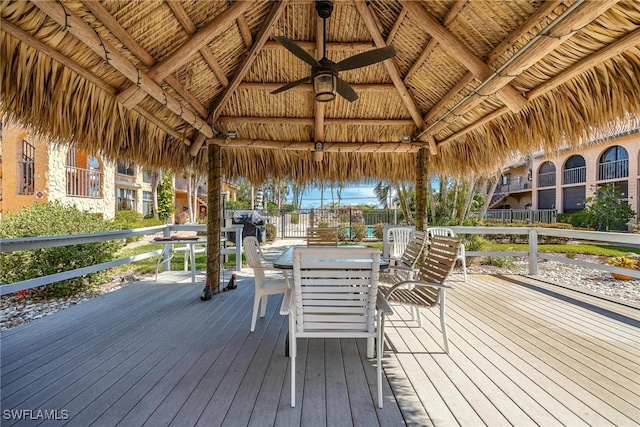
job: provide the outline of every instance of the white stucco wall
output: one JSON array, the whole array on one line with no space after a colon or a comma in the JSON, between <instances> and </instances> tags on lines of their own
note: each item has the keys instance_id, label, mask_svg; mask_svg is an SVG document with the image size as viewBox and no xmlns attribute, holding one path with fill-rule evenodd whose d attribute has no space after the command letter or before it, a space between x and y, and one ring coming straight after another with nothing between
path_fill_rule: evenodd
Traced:
<instances>
[{"instance_id":1,"label":"white stucco wall","mask_svg":"<svg viewBox=\"0 0 640 427\"><path fill-rule=\"evenodd\" d=\"M115 173L115 165L111 162L102 161L101 164L102 169L101 198L78 197L67 196L66 169L66 159L68 147L48 144L49 164L49 200L58 200L67 205L75 205L78 209L95 213L102 214L104 219L110 219L114 217L115 213L115 183L113 178Z\"/></svg>"}]
</instances>

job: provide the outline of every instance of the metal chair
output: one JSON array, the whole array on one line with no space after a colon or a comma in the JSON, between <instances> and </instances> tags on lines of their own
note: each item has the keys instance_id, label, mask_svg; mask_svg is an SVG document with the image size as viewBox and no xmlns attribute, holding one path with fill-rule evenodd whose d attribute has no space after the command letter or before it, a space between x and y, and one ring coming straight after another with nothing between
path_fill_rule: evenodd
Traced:
<instances>
[{"instance_id":1,"label":"metal chair","mask_svg":"<svg viewBox=\"0 0 640 427\"><path fill-rule=\"evenodd\" d=\"M432 308L439 304L441 326L444 342L445 353L449 354L449 345L446 327L445 306L445 291L453 287L445 283L454 266L460 246L460 239L456 237L442 236L434 236L428 253L421 265L419 272L414 280L407 280L396 284L386 290L385 295L389 303L405 305L418 308ZM419 326L422 327L420 316L418 314Z\"/></svg>"},{"instance_id":2,"label":"metal chair","mask_svg":"<svg viewBox=\"0 0 640 427\"><path fill-rule=\"evenodd\" d=\"M258 313L260 309L260 318L264 317L266 313L266 307L269 295L280 294L284 294L288 287L288 276L284 271L264 264L260 257L259 244L257 240L254 236L248 236L243 239L243 245L246 259L249 267L253 269L254 275L255 288L253 309L252 313L251 332L254 332ZM282 278L266 277L264 273L268 271L275 271L280 272L283 276Z\"/></svg>"},{"instance_id":3,"label":"metal chair","mask_svg":"<svg viewBox=\"0 0 640 427\"><path fill-rule=\"evenodd\" d=\"M430 240L435 236L445 236L456 237L456 236L452 229L447 227L428 227L427 232ZM457 259L461 261L462 267L463 269L464 281L467 282L466 261L466 253L464 244L461 243Z\"/></svg>"},{"instance_id":4,"label":"metal chair","mask_svg":"<svg viewBox=\"0 0 640 427\"><path fill-rule=\"evenodd\" d=\"M390 313L391 309L378 291L379 250L370 248L314 248L295 248L294 253L293 287L286 292L280 314L289 314L289 351L291 374L291 406L295 407L295 385L296 373L295 366L297 338L366 338L370 340L377 340L377 384L378 406L383 408L382 383L382 366L381 361L383 349L384 314Z\"/></svg>"}]
</instances>

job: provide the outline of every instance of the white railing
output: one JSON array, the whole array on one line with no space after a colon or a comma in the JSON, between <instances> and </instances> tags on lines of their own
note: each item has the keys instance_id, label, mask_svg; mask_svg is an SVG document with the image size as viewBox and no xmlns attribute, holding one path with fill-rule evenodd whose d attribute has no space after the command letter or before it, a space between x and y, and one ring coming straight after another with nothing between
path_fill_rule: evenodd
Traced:
<instances>
[{"instance_id":1,"label":"white railing","mask_svg":"<svg viewBox=\"0 0 640 427\"><path fill-rule=\"evenodd\" d=\"M96 198L101 198L101 190L102 174L99 170L93 169L86 169L69 166L66 166L67 192L67 196L74 196Z\"/></svg>"},{"instance_id":2,"label":"white railing","mask_svg":"<svg viewBox=\"0 0 640 427\"><path fill-rule=\"evenodd\" d=\"M119 240L139 236L150 236L161 233L168 238L172 233L180 231L206 231L206 225L167 225L137 229L73 235L44 236L20 238L0 239L0 252L8 252L67 246L113 240ZM160 249L99 264L93 265L9 284L0 284L0 296L77 277L153 257L164 255L163 270L169 270L172 245L166 245L164 249ZM236 225L221 228L221 234L225 234L231 232L235 233L235 247L227 247L221 244L220 254L234 253L236 257L236 270L242 270L242 233L243 225Z\"/></svg>"},{"instance_id":3,"label":"white railing","mask_svg":"<svg viewBox=\"0 0 640 427\"><path fill-rule=\"evenodd\" d=\"M544 223L553 223L557 222L557 210L553 209L549 210L517 209L490 209L486 211L484 219L487 220L499 220L503 224L510 223L516 221L531 223L541 222Z\"/></svg>"}]
</instances>

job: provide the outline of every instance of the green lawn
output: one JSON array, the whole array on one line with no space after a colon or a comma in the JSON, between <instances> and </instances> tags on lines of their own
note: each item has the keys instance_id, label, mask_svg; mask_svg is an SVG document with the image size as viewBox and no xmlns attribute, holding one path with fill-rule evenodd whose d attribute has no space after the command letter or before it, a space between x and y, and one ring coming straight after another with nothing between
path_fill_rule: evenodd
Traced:
<instances>
[{"instance_id":1,"label":"green lawn","mask_svg":"<svg viewBox=\"0 0 640 427\"><path fill-rule=\"evenodd\" d=\"M634 248L598 243L583 242L578 244L542 244L538 245L538 251L548 253L580 254L602 256L610 256L610 257L623 255L630 252L640 254L640 248ZM481 249L485 251L528 251L528 244L522 244L498 243L487 241L486 245Z\"/></svg>"}]
</instances>

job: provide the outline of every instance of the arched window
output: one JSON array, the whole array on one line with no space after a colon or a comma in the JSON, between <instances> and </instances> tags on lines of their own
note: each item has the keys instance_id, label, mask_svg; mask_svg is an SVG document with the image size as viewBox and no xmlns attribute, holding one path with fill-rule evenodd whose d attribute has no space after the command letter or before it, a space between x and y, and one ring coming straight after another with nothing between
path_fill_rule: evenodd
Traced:
<instances>
[{"instance_id":1,"label":"arched window","mask_svg":"<svg viewBox=\"0 0 640 427\"><path fill-rule=\"evenodd\" d=\"M96 156L88 155L84 152L73 147L70 147L67 153L66 162L67 196L78 197L101 198L102 178L101 165L99 160Z\"/></svg>"},{"instance_id":2,"label":"arched window","mask_svg":"<svg viewBox=\"0 0 640 427\"><path fill-rule=\"evenodd\" d=\"M600 156L598 168L598 180L608 180L628 177L629 173L629 158L627 150L621 146L612 146L605 150L601 156Z\"/></svg>"},{"instance_id":3,"label":"arched window","mask_svg":"<svg viewBox=\"0 0 640 427\"><path fill-rule=\"evenodd\" d=\"M545 161L547 162L542 163L539 169L538 174L538 187L548 187L556 185L556 179L555 177L556 173L556 169L554 163L550 161Z\"/></svg>"},{"instance_id":4,"label":"arched window","mask_svg":"<svg viewBox=\"0 0 640 427\"><path fill-rule=\"evenodd\" d=\"M563 175L563 184L572 184L586 182L586 163L584 157L580 155L571 155L566 161L564 166Z\"/></svg>"}]
</instances>

